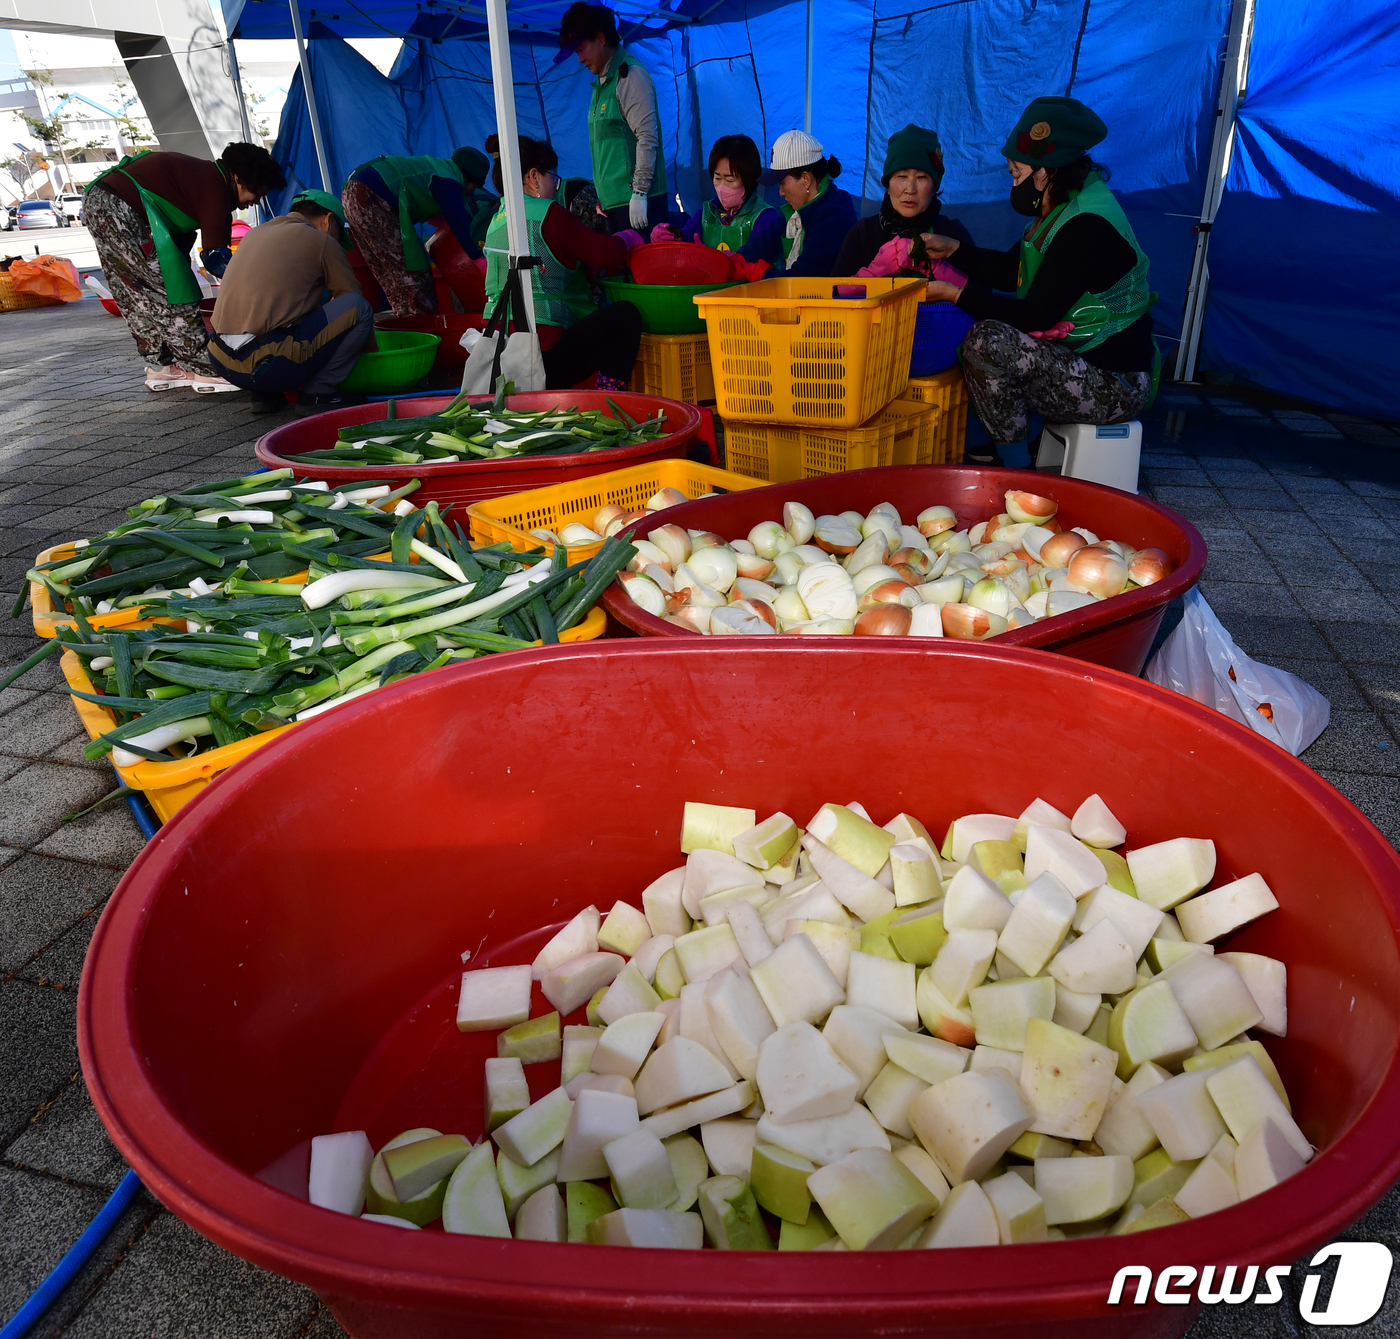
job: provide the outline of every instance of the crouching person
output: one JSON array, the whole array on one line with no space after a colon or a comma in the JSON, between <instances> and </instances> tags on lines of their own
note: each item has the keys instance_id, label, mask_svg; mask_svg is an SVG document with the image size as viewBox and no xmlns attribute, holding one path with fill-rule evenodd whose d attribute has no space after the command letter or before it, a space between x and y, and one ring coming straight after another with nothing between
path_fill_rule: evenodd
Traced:
<instances>
[{"instance_id":1,"label":"crouching person","mask_svg":"<svg viewBox=\"0 0 1400 1339\"><path fill-rule=\"evenodd\" d=\"M284 392L298 392L297 405L316 411L354 402L337 391L373 336L373 313L344 254L349 245L340 199L322 190L305 190L293 199L290 212L247 232L225 271L212 319L214 334L207 347L211 362L226 380L253 392L253 412L271 412L285 404Z\"/></svg>"}]
</instances>

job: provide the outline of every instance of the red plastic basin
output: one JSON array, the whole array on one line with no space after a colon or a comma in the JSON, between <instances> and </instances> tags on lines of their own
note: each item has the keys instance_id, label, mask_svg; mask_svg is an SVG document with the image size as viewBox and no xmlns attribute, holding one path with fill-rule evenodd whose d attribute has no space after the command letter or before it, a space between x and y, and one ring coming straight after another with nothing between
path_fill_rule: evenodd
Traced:
<instances>
[{"instance_id":1,"label":"red plastic basin","mask_svg":"<svg viewBox=\"0 0 1400 1339\"><path fill-rule=\"evenodd\" d=\"M636 247L628 256L628 266L635 282L643 284L674 285L690 285L728 282L732 269L728 256L703 245L686 242L656 242Z\"/></svg>"},{"instance_id":2,"label":"red plastic basin","mask_svg":"<svg viewBox=\"0 0 1400 1339\"><path fill-rule=\"evenodd\" d=\"M294 467L298 477L327 481L334 489L368 478L391 480L397 485L418 477L423 487L413 495L419 506L433 499L441 504L460 503L541 487L661 459L685 457L702 424L702 410L670 399L627 392L563 390L522 393L509 398L510 406L530 412L563 407L607 411L609 398L636 420L663 412L668 434L652 442L629 447L566 455L477 461L473 463L425 462L415 465L357 467L298 460L300 453L334 446L339 427L385 419L388 410L383 402L325 412L280 427L259 438L255 450L259 462L272 468ZM400 418L435 414L452 402L453 395L398 400L397 411Z\"/></svg>"},{"instance_id":3,"label":"red plastic basin","mask_svg":"<svg viewBox=\"0 0 1400 1339\"><path fill-rule=\"evenodd\" d=\"M972 643L872 647L866 641L712 640L690 649L665 641L602 642L484 659L402 682L279 737L217 779L143 850L104 911L87 957L79 997L79 1045L88 1090L117 1146L153 1193L198 1231L245 1258L314 1287L356 1339L537 1339L541 1334L845 1339L868 1334L1094 1339L1182 1334L1195 1308L1107 1306L1110 1282L1121 1265L1289 1264L1330 1239L1378 1199L1400 1173L1400 857L1348 800L1279 748L1196 703L1108 669L1090 674L1066 658ZM937 829L963 811L1018 812L1037 794L1068 812L1097 790L1141 844L1189 833L1215 838L1219 881L1262 871L1282 904L1231 945L1285 959L1289 970L1289 1037L1266 1039L1302 1128L1321 1152L1305 1170L1262 1198L1191 1223L1132 1236L922 1254L701 1254L503 1241L383 1228L316 1209L254 1175L279 1160L287 1184L304 1177L309 1137L363 1127L374 1144L418 1124L481 1136L482 1058L495 1053L494 1033L459 1035L453 1023L461 954L491 965L530 961L551 928L599 898L632 900L660 872L675 866L683 800L744 804L805 817L831 796L858 796L879 820L908 809ZM557 1069L527 1066L536 1097L557 1082ZM1015 765L959 766L1001 750Z\"/></svg>"},{"instance_id":4,"label":"red plastic basin","mask_svg":"<svg viewBox=\"0 0 1400 1339\"><path fill-rule=\"evenodd\" d=\"M952 506L961 529L1003 512L1006 489L1024 489L1056 500L1062 507L1057 518L1065 527L1084 526L1102 538L1164 550L1177 566L1169 578L1154 585L996 637L998 647L1038 647L1139 675L1169 602L1195 585L1206 563L1206 544L1196 529L1180 515L1138 496L1084 481L1017 470L955 466L896 466L846 473L705 498L670 509L636 532L642 537L656 524L673 523L692 529L709 529L729 540L743 538L762 520L781 520L784 501L801 501L819 516L851 509L864 513L881 501L891 501L910 525L921 510L932 505ZM641 636L681 637L694 641L704 637L642 611L618 586L606 592L603 602L611 622Z\"/></svg>"},{"instance_id":5,"label":"red plastic basin","mask_svg":"<svg viewBox=\"0 0 1400 1339\"><path fill-rule=\"evenodd\" d=\"M446 222L434 220L436 226L434 234L424 243L432 262L467 313L480 313L484 311L486 301L485 276L463 249ZM445 309L440 295L439 302L440 311Z\"/></svg>"},{"instance_id":6,"label":"red plastic basin","mask_svg":"<svg viewBox=\"0 0 1400 1339\"><path fill-rule=\"evenodd\" d=\"M487 321L481 314L452 312L445 314L396 317L389 315L380 315L375 322L376 329L410 331L440 335L441 340L434 363L435 368L460 367L466 363L467 351L460 346L460 338L467 329L484 330Z\"/></svg>"}]
</instances>

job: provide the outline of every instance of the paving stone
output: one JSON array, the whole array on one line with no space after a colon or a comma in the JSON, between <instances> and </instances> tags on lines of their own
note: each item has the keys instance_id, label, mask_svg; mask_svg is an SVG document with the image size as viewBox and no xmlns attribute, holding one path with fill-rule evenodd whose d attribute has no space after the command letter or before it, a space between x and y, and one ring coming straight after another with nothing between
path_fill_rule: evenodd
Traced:
<instances>
[{"instance_id":1,"label":"paving stone","mask_svg":"<svg viewBox=\"0 0 1400 1339\"><path fill-rule=\"evenodd\" d=\"M39 758L56 744L83 733L83 728L70 698L48 693L35 693L28 702L19 704L0 719L0 750L16 756Z\"/></svg>"},{"instance_id":2,"label":"paving stone","mask_svg":"<svg viewBox=\"0 0 1400 1339\"><path fill-rule=\"evenodd\" d=\"M1369 711L1334 710L1327 730L1301 756L1303 761L1318 770L1341 771L1374 775L1400 776L1400 745L1383 720Z\"/></svg>"},{"instance_id":3,"label":"paving stone","mask_svg":"<svg viewBox=\"0 0 1400 1339\"><path fill-rule=\"evenodd\" d=\"M1330 561L1291 561L1282 554L1276 565L1284 582L1294 588L1321 588L1340 591L1370 591L1371 587L1366 575L1354 565L1341 559Z\"/></svg>"},{"instance_id":4,"label":"paving stone","mask_svg":"<svg viewBox=\"0 0 1400 1339\"><path fill-rule=\"evenodd\" d=\"M140 851L145 841L128 806L122 800L114 800L92 813L64 824L33 848L39 853L103 865L123 871ZM107 787L114 790L119 780L108 772Z\"/></svg>"},{"instance_id":5,"label":"paving stone","mask_svg":"<svg viewBox=\"0 0 1400 1339\"><path fill-rule=\"evenodd\" d=\"M0 1258L5 1262L0 1271L0 1316L10 1317L49 1273L100 1209L105 1198L99 1190L70 1185L10 1167L0 1166Z\"/></svg>"},{"instance_id":6,"label":"paving stone","mask_svg":"<svg viewBox=\"0 0 1400 1339\"><path fill-rule=\"evenodd\" d=\"M59 1095L79 1070L76 1040L76 991L55 989L17 980L0 982L0 1032L7 1040L0 1052L0 1146L8 1146L39 1112L43 1103Z\"/></svg>"},{"instance_id":7,"label":"paving stone","mask_svg":"<svg viewBox=\"0 0 1400 1339\"><path fill-rule=\"evenodd\" d=\"M162 1214L132 1248L119 1267L64 1332L67 1339L108 1339L116 1333L141 1335L148 1339L250 1339L254 1336L291 1337L309 1322L321 1305L309 1289L251 1265L201 1237L171 1214Z\"/></svg>"},{"instance_id":8,"label":"paving stone","mask_svg":"<svg viewBox=\"0 0 1400 1339\"><path fill-rule=\"evenodd\" d=\"M1288 589L1277 583L1271 585L1208 581L1201 583L1202 591L1220 619L1229 628L1231 618L1237 615L1262 616L1273 618L1299 617L1304 613Z\"/></svg>"},{"instance_id":9,"label":"paving stone","mask_svg":"<svg viewBox=\"0 0 1400 1339\"><path fill-rule=\"evenodd\" d=\"M1279 618L1234 614L1228 620L1222 619L1237 644L1249 655L1279 654L1301 658L1327 660L1335 659L1333 652L1311 623L1301 618Z\"/></svg>"},{"instance_id":10,"label":"paving stone","mask_svg":"<svg viewBox=\"0 0 1400 1339\"><path fill-rule=\"evenodd\" d=\"M1209 551L1214 552L1245 553L1257 553L1261 551L1249 533L1241 527L1231 517L1229 525L1214 525L1200 524L1197 528L1205 540Z\"/></svg>"},{"instance_id":11,"label":"paving stone","mask_svg":"<svg viewBox=\"0 0 1400 1339\"><path fill-rule=\"evenodd\" d=\"M1358 623L1341 623L1328 627L1328 637L1336 649L1337 656L1345 663L1388 665L1394 671L1400 660L1400 629L1389 626L1375 626Z\"/></svg>"},{"instance_id":12,"label":"paving stone","mask_svg":"<svg viewBox=\"0 0 1400 1339\"><path fill-rule=\"evenodd\" d=\"M55 831L64 817L95 802L112 787L99 773L51 762L35 762L0 784L0 842L21 846L33 846Z\"/></svg>"},{"instance_id":13,"label":"paving stone","mask_svg":"<svg viewBox=\"0 0 1400 1339\"><path fill-rule=\"evenodd\" d=\"M21 969L35 954L58 939L109 895L120 877L114 870L77 864L37 854L28 854L0 869L0 976Z\"/></svg>"},{"instance_id":14,"label":"paving stone","mask_svg":"<svg viewBox=\"0 0 1400 1339\"><path fill-rule=\"evenodd\" d=\"M1400 780L1394 777L1328 769L1318 769L1320 774L1353 802L1381 831L1393 845L1400 847Z\"/></svg>"},{"instance_id":15,"label":"paving stone","mask_svg":"<svg viewBox=\"0 0 1400 1339\"><path fill-rule=\"evenodd\" d=\"M1362 689L1383 712L1400 713L1400 675L1393 665L1360 663L1348 667Z\"/></svg>"},{"instance_id":16,"label":"paving stone","mask_svg":"<svg viewBox=\"0 0 1400 1339\"><path fill-rule=\"evenodd\" d=\"M125 1161L112 1143L95 1110L80 1074L39 1119L26 1127L4 1152L5 1159L26 1168L109 1190L115 1189L127 1170Z\"/></svg>"}]
</instances>

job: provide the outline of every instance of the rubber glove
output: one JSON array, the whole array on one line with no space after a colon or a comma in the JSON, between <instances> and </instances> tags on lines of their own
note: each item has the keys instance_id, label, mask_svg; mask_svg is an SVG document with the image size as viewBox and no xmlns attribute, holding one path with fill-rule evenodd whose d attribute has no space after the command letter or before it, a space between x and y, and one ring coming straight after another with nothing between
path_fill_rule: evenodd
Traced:
<instances>
[{"instance_id":1,"label":"rubber glove","mask_svg":"<svg viewBox=\"0 0 1400 1339\"><path fill-rule=\"evenodd\" d=\"M221 247L206 250L201 249L200 255L205 269L215 277L222 277L232 257L231 248Z\"/></svg>"},{"instance_id":2,"label":"rubber glove","mask_svg":"<svg viewBox=\"0 0 1400 1339\"><path fill-rule=\"evenodd\" d=\"M1075 329L1075 324L1064 320L1055 323L1043 331L1033 331L1027 332L1031 337L1049 340L1063 340Z\"/></svg>"},{"instance_id":3,"label":"rubber glove","mask_svg":"<svg viewBox=\"0 0 1400 1339\"><path fill-rule=\"evenodd\" d=\"M630 229L626 229L614 234L616 238L623 241L629 254L635 248L645 244L645 240L640 232Z\"/></svg>"},{"instance_id":4,"label":"rubber glove","mask_svg":"<svg viewBox=\"0 0 1400 1339\"><path fill-rule=\"evenodd\" d=\"M761 259L750 262L736 253L729 253L731 260L731 275L734 279L748 283L757 282L765 278L772 268L770 262Z\"/></svg>"},{"instance_id":5,"label":"rubber glove","mask_svg":"<svg viewBox=\"0 0 1400 1339\"><path fill-rule=\"evenodd\" d=\"M488 274L488 262L486 257L482 256L477 258L472 262L482 275Z\"/></svg>"},{"instance_id":6,"label":"rubber glove","mask_svg":"<svg viewBox=\"0 0 1400 1339\"><path fill-rule=\"evenodd\" d=\"M868 265L857 271L857 277L891 277L897 274L901 269L909 267L909 256L910 240L898 236L882 246Z\"/></svg>"},{"instance_id":7,"label":"rubber glove","mask_svg":"<svg viewBox=\"0 0 1400 1339\"><path fill-rule=\"evenodd\" d=\"M634 191L631 197L629 208L629 221L632 227L639 231L647 227L649 222L648 201L646 196Z\"/></svg>"},{"instance_id":8,"label":"rubber glove","mask_svg":"<svg viewBox=\"0 0 1400 1339\"><path fill-rule=\"evenodd\" d=\"M677 242L683 240L679 234L667 223L659 223L651 230L651 242Z\"/></svg>"},{"instance_id":9,"label":"rubber glove","mask_svg":"<svg viewBox=\"0 0 1400 1339\"><path fill-rule=\"evenodd\" d=\"M966 285L967 279L966 275L945 260L939 259L933 263L932 276L935 280L948 283L958 288L962 288Z\"/></svg>"}]
</instances>

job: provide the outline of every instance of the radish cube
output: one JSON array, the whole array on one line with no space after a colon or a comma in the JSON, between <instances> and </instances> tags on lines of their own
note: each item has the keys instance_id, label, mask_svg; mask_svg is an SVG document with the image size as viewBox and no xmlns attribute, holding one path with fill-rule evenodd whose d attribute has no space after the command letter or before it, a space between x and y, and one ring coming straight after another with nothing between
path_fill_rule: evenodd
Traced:
<instances>
[{"instance_id":1,"label":"radish cube","mask_svg":"<svg viewBox=\"0 0 1400 1339\"><path fill-rule=\"evenodd\" d=\"M532 970L528 965L482 968L463 973L456 1022L461 1032L503 1029L524 1021L529 1017Z\"/></svg>"},{"instance_id":2,"label":"radish cube","mask_svg":"<svg viewBox=\"0 0 1400 1339\"><path fill-rule=\"evenodd\" d=\"M312 1137L308 1197L312 1204L349 1215L359 1215L364 1207L370 1168L375 1156L364 1130Z\"/></svg>"}]
</instances>

